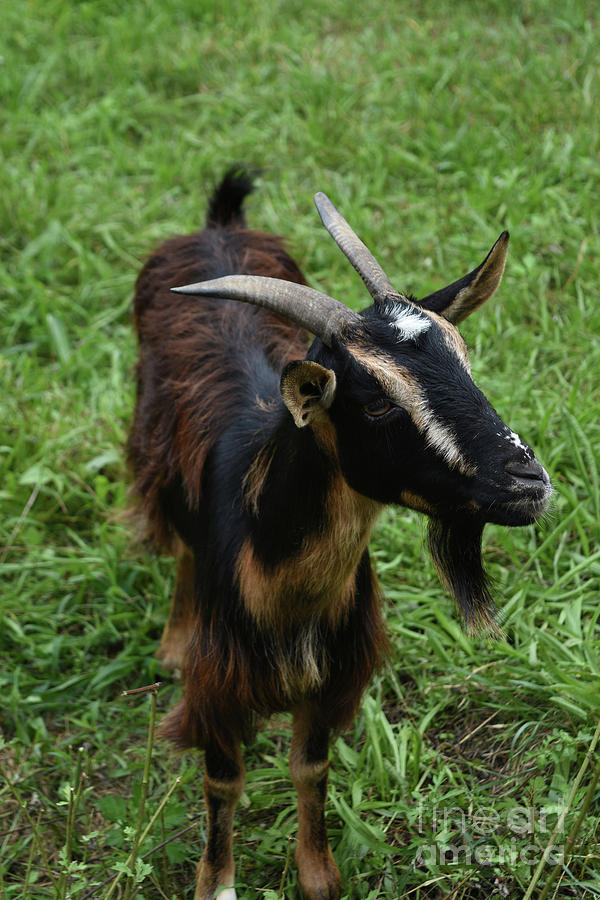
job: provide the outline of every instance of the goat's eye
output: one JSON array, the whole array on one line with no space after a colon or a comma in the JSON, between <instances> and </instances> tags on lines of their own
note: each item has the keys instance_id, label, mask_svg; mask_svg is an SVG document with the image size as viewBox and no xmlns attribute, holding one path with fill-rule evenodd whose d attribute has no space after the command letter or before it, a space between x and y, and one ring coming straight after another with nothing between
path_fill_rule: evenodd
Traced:
<instances>
[{"instance_id":1,"label":"goat's eye","mask_svg":"<svg viewBox=\"0 0 600 900\"><path fill-rule=\"evenodd\" d=\"M364 412L369 416L374 417L381 417L387 414L393 408L393 404L388 399L381 397L362 407Z\"/></svg>"}]
</instances>

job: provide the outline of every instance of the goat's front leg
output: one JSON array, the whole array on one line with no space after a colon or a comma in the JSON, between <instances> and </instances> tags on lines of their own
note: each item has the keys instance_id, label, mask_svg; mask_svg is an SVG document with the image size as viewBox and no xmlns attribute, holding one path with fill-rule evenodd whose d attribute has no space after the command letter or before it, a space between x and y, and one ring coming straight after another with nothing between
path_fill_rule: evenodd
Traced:
<instances>
[{"instance_id":1,"label":"goat's front leg","mask_svg":"<svg viewBox=\"0 0 600 900\"><path fill-rule=\"evenodd\" d=\"M341 877L329 845L325 821L325 807L328 777L328 750L330 730L323 720L322 711L308 703L294 711L294 722L290 758L290 772L298 795L298 836L295 856L301 888L307 900L339 900L342 888Z\"/></svg>"},{"instance_id":2,"label":"goat's front leg","mask_svg":"<svg viewBox=\"0 0 600 900\"><path fill-rule=\"evenodd\" d=\"M204 793L207 812L207 841L204 853L198 868L198 879L194 900L213 900L218 893L219 900L235 900L236 894L234 887L233 830L234 812L244 787L245 779L244 767L239 746L228 754L215 744L208 746L205 753Z\"/></svg>"}]
</instances>

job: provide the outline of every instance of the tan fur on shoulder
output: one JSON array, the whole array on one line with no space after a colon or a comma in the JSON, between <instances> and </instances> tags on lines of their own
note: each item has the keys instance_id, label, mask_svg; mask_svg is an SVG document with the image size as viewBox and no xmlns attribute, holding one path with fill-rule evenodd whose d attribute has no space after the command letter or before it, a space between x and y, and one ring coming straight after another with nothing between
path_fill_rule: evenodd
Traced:
<instances>
[{"instance_id":1,"label":"tan fur on shoulder","mask_svg":"<svg viewBox=\"0 0 600 900\"><path fill-rule=\"evenodd\" d=\"M327 523L322 533L305 539L298 554L284 561L272 572L266 569L257 558L250 539L246 540L239 555L236 571L236 577L246 608L259 623L271 626L283 626L296 617L303 620L312 615L325 618L332 626L339 621L353 599L357 566L367 545L374 524L381 508L379 504L353 491L339 472L331 485L325 506L328 511ZM346 553L340 554L339 547L344 547Z\"/></svg>"}]
</instances>

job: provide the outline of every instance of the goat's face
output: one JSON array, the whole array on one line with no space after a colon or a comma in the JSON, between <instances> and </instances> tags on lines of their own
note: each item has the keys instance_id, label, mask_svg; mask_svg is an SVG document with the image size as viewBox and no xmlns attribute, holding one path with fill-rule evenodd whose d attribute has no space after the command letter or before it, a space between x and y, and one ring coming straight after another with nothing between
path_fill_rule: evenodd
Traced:
<instances>
[{"instance_id":1,"label":"goat's face","mask_svg":"<svg viewBox=\"0 0 600 900\"><path fill-rule=\"evenodd\" d=\"M528 446L507 427L472 380L465 344L450 318L458 293L451 289L449 307L445 290L417 304L405 298L377 302L342 330L339 337L326 343L316 340L305 361L289 364L282 376L282 395L299 428L311 423L315 434L338 459L346 481L358 492L380 502L404 505L429 515L429 545L439 577L453 595L466 628L472 632L500 633L481 558L481 535L486 522L515 526L533 523L546 509L552 491L549 477ZM486 290L476 303L460 310L460 319L487 298Z\"/></svg>"},{"instance_id":2,"label":"goat's face","mask_svg":"<svg viewBox=\"0 0 600 900\"><path fill-rule=\"evenodd\" d=\"M310 396L310 409L327 407L326 414L335 427L337 451L344 477L355 490L383 503L402 504L445 519L461 512L482 521L519 526L532 522L545 510L551 490L550 480L530 448L507 427L472 380L466 346L456 327L440 315L399 299L363 312L360 325L330 348L316 341L308 357L324 369L320 381L328 387L328 395L317 403L319 378L304 379L302 400ZM318 416L313 425L318 430Z\"/></svg>"}]
</instances>

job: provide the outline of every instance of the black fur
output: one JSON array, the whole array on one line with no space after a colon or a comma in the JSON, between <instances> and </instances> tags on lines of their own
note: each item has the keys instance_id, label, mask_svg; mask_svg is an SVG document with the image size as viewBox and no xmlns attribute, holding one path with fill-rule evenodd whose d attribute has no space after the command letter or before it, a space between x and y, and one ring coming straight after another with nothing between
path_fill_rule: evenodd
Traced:
<instances>
[{"instance_id":1,"label":"black fur","mask_svg":"<svg viewBox=\"0 0 600 900\"><path fill-rule=\"evenodd\" d=\"M253 178L244 166L233 166L225 175L214 191L209 202L207 217L207 226L235 226L241 227L245 226L245 216L243 210L244 199L254 190Z\"/></svg>"},{"instance_id":2,"label":"black fur","mask_svg":"<svg viewBox=\"0 0 600 900\"><path fill-rule=\"evenodd\" d=\"M449 521L433 517L429 518L428 537L429 549L440 578L454 597L465 629L470 633L477 633L491 628L493 632L497 631L494 623L497 611L489 589L489 579L483 568L481 554L481 541L484 523L475 516L457 515Z\"/></svg>"}]
</instances>

